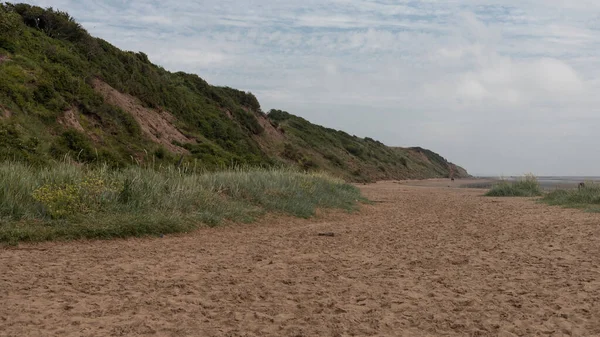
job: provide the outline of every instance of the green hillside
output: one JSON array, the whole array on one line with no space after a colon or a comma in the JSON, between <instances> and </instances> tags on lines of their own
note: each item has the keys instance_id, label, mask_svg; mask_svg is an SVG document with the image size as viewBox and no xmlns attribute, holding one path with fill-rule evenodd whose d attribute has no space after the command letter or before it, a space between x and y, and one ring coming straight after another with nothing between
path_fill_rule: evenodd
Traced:
<instances>
[{"instance_id":1,"label":"green hillside","mask_svg":"<svg viewBox=\"0 0 600 337\"><path fill-rule=\"evenodd\" d=\"M320 167L355 181L368 181L390 179L416 179L438 177L448 177L453 165L437 154L431 151L419 148L393 148L371 138L359 138L348 134L342 131L335 130L312 124L304 119L279 110L273 110L269 112L268 117L274 125L286 135L286 140L282 154L286 158L299 162L306 168ZM455 177L461 177L469 176L465 169L455 167Z\"/></svg>"},{"instance_id":2,"label":"green hillside","mask_svg":"<svg viewBox=\"0 0 600 337\"><path fill-rule=\"evenodd\" d=\"M308 170L324 170L352 181L371 181L377 179L393 179L447 177L454 171L455 176L467 176L466 170L455 166L431 151L418 148L392 148L372 139L363 139L335 130L315 125L299 117L277 110L264 114L254 94L226 87L212 86L198 76L181 72L172 73L150 62L145 54L118 50L108 42L91 36L65 12L22 4L8 4L0 4L0 160L17 160L41 166L69 155L73 160L85 163L108 163L116 168L132 164L179 165L205 170L214 170L234 165L267 166L293 164Z\"/></svg>"}]
</instances>

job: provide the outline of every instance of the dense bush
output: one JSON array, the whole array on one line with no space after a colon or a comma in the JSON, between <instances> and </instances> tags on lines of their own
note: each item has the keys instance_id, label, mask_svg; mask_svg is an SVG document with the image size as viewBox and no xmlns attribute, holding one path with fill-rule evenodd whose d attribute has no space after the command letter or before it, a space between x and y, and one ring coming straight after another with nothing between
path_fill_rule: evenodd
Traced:
<instances>
[{"instance_id":1,"label":"dense bush","mask_svg":"<svg viewBox=\"0 0 600 337\"><path fill-rule=\"evenodd\" d=\"M356 144L348 143L347 142L344 146L347 151L351 154L355 156L360 157L363 155L364 151L364 149L360 146Z\"/></svg>"},{"instance_id":2,"label":"dense bush","mask_svg":"<svg viewBox=\"0 0 600 337\"><path fill-rule=\"evenodd\" d=\"M234 115L236 119L240 122L240 124L253 134L258 135L265 131L264 129L257 120L257 118L249 112L243 110L243 109L239 108L234 110Z\"/></svg>"},{"instance_id":3,"label":"dense bush","mask_svg":"<svg viewBox=\"0 0 600 337\"><path fill-rule=\"evenodd\" d=\"M36 137L24 137L19 129L13 124L0 123L0 161L9 160L20 160L32 164L39 164L43 162L42 156L40 153L40 140Z\"/></svg>"},{"instance_id":4,"label":"dense bush","mask_svg":"<svg viewBox=\"0 0 600 337\"><path fill-rule=\"evenodd\" d=\"M291 144L289 143L285 143L284 145L284 149L282 153L283 157L291 160L296 161L300 160L302 157L302 155L298 149Z\"/></svg>"},{"instance_id":5,"label":"dense bush","mask_svg":"<svg viewBox=\"0 0 600 337\"><path fill-rule=\"evenodd\" d=\"M326 153L325 155L324 153L324 158L330 161L336 166L342 168L343 168L346 166L345 164L339 157L332 153Z\"/></svg>"},{"instance_id":6,"label":"dense bush","mask_svg":"<svg viewBox=\"0 0 600 337\"><path fill-rule=\"evenodd\" d=\"M43 9L39 7L25 4L17 4L15 5L8 5L5 7L9 10L13 10L20 15L27 26L41 30L50 37L69 41L73 42L81 40L87 33L74 19L64 12L56 11L51 8L47 9Z\"/></svg>"}]
</instances>

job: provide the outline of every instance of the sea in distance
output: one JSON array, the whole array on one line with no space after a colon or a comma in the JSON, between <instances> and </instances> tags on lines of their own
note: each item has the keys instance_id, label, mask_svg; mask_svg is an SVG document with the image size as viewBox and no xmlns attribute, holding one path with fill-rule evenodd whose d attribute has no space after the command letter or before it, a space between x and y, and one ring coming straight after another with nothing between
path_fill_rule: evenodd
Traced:
<instances>
[{"instance_id":1,"label":"sea in distance","mask_svg":"<svg viewBox=\"0 0 600 337\"><path fill-rule=\"evenodd\" d=\"M587 184L600 184L600 176L536 176L537 179L542 189L547 190L551 190L559 188L564 189L577 188L580 182ZM501 181L514 181L525 178L521 176L476 176L477 179L481 180L481 182L470 183L465 185L464 187L473 188L491 188L491 186Z\"/></svg>"}]
</instances>

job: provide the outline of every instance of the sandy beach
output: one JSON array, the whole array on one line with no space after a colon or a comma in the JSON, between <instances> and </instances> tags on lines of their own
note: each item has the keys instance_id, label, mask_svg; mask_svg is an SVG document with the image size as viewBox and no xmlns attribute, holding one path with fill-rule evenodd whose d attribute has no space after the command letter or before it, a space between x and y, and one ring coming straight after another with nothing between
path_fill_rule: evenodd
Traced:
<instances>
[{"instance_id":1,"label":"sandy beach","mask_svg":"<svg viewBox=\"0 0 600 337\"><path fill-rule=\"evenodd\" d=\"M458 188L464 181L437 180L414 182L384 182L359 186L373 204L361 206L360 213L325 212L310 220L271 216L257 223L200 230L191 234L159 238L39 244L0 249L0 336L507 336L600 336L600 215L538 204L533 199L485 198L481 189ZM333 232L335 236L317 236L322 232Z\"/></svg>"}]
</instances>

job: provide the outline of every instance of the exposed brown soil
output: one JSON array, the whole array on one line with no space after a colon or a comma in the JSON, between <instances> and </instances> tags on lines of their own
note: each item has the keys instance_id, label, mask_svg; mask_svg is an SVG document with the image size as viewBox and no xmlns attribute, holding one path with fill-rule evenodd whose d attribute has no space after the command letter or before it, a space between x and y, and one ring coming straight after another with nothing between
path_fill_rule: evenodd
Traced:
<instances>
[{"instance_id":1,"label":"exposed brown soil","mask_svg":"<svg viewBox=\"0 0 600 337\"><path fill-rule=\"evenodd\" d=\"M25 245L0 251L0 336L369 336L600 336L600 215L542 205L530 199L499 199L481 197L482 190L419 186L386 182L359 187L375 204L363 206L359 214L330 213L308 220L272 217L254 225L236 225L200 230L192 234L165 238ZM332 231L335 236L318 236Z\"/></svg>"},{"instance_id":2,"label":"exposed brown soil","mask_svg":"<svg viewBox=\"0 0 600 337\"><path fill-rule=\"evenodd\" d=\"M430 164L431 164L431 162L428 157L427 157L425 153L419 151L409 150L408 151L408 152L419 158L424 162Z\"/></svg>"},{"instance_id":3,"label":"exposed brown soil","mask_svg":"<svg viewBox=\"0 0 600 337\"><path fill-rule=\"evenodd\" d=\"M12 115L12 113L6 108L1 105L0 106L0 118L10 118Z\"/></svg>"},{"instance_id":4,"label":"exposed brown soil","mask_svg":"<svg viewBox=\"0 0 600 337\"><path fill-rule=\"evenodd\" d=\"M264 131L265 134L268 139L274 141L282 142L285 140L285 136L281 132L281 131L274 127L266 116L265 116L260 115L256 116L257 120L262 127L263 127Z\"/></svg>"},{"instance_id":5,"label":"exposed brown soil","mask_svg":"<svg viewBox=\"0 0 600 337\"><path fill-rule=\"evenodd\" d=\"M109 104L119 107L125 111L131 113L135 120L139 123L143 133L151 140L162 145L171 152L180 153L187 153L188 151L180 147L173 144L173 140L182 143L189 143L194 141L181 133L174 125L175 118L166 111L161 111L144 107L138 99L130 95L124 94L118 91L99 79L95 79L93 83L95 90L99 92Z\"/></svg>"},{"instance_id":6,"label":"exposed brown soil","mask_svg":"<svg viewBox=\"0 0 600 337\"><path fill-rule=\"evenodd\" d=\"M223 108L219 109L231 120L235 119L234 118L232 114L228 109Z\"/></svg>"},{"instance_id":7,"label":"exposed brown soil","mask_svg":"<svg viewBox=\"0 0 600 337\"><path fill-rule=\"evenodd\" d=\"M86 132L80 123L80 122L78 118L78 112L76 108L72 108L66 111L65 111L64 115L58 118L58 123L66 127L72 128L76 130L82 132Z\"/></svg>"},{"instance_id":8,"label":"exposed brown soil","mask_svg":"<svg viewBox=\"0 0 600 337\"><path fill-rule=\"evenodd\" d=\"M257 135L253 136L255 140L261 147L266 153L273 155L280 156L280 153L283 149L283 145L286 139L284 134L279 130L273 126L266 116L260 115L255 115L258 122L260 124L264 131L261 135Z\"/></svg>"}]
</instances>

